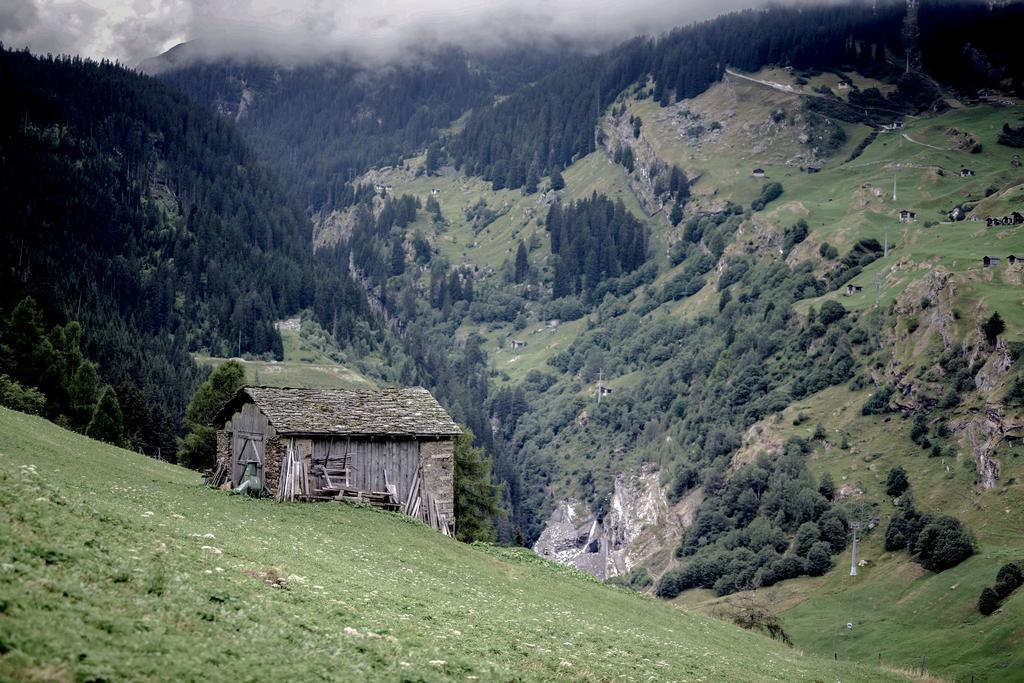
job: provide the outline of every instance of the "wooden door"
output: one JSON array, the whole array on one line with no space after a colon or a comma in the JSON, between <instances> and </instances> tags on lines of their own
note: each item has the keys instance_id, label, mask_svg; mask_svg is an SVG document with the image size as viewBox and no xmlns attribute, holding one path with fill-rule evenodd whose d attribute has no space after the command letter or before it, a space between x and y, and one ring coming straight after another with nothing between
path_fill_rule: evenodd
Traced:
<instances>
[{"instance_id":1,"label":"wooden door","mask_svg":"<svg viewBox=\"0 0 1024 683\"><path fill-rule=\"evenodd\" d=\"M264 463L264 439L262 434L234 432L232 476L233 488L238 486L248 463L255 461L258 477L261 484L263 483Z\"/></svg>"},{"instance_id":2,"label":"wooden door","mask_svg":"<svg viewBox=\"0 0 1024 683\"><path fill-rule=\"evenodd\" d=\"M264 482L265 442L272 431L266 418L252 403L243 405L240 411L232 417L232 486L237 488L245 471L246 465L251 461L256 463L257 475L261 484Z\"/></svg>"}]
</instances>

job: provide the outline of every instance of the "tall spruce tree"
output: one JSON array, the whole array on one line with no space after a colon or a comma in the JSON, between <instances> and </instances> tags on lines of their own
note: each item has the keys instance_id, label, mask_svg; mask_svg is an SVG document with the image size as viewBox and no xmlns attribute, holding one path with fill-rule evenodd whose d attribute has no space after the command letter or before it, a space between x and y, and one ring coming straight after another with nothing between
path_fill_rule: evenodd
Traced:
<instances>
[{"instance_id":1,"label":"tall spruce tree","mask_svg":"<svg viewBox=\"0 0 1024 683\"><path fill-rule=\"evenodd\" d=\"M457 528L456 535L459 540L466 542L482 541L493 542L495 538L494 518L502 513L497 494L497 489L491 481L491 462L486 457L482 449L473 447L473 434L467 428L463 428L463 433L457 438L454 448L455 471L454 475L455 511Z\"/></svg>"},{"instance_id":2,"label":"tall spruce tree","mask_svg":"<svg viewBox=\"0 0 1024 683\"><path fill-rule=\"evenodd\" d=\"M528 254L524 242L520 239L517 250L514 267L514 277L515 283L520 284L524 282L529 272L529 267Z\"/></svg>"},{"instance_id":3,"label":"tall spruce tree","mask_svg":"<svg viewBox=\"0 0 1024 683\"><path fill-rule=\"evenodd\" d=\"M565 182L561 172L557 167L552 172L550 177L551 189L557 191L564 189L565 185Z\"/></svg>"},{"instance_id":4,"label":"tall spruce tree","mask_svg":"<svg viewBox=\"0 0 1024 683\"><path fill-rule=\"evenodd\" d=\"M85 431L86 435L94 439L118 446L126 446L123 416L114 388L106 384L101 391L90 420Z\"/></svg>"}]
</instances>

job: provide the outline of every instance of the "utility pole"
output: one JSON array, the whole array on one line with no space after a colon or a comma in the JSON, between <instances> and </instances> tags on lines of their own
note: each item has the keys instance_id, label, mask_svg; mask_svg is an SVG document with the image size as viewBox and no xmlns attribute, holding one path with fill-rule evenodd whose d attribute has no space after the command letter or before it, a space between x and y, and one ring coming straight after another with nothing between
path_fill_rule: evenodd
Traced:
<instances>
[{"instance_id":1,"label":"utility pole","mask_svg":"<svg viewBox=\"0 0 1024 683\"><path fill-rule=\"evenodd\" d=\"M880 304L880 293L882 278L882 272L878 271L875 276L875 307L878 308Z\"/></svg>"},{"instance_id":2,"label":"utility pole","mask_svg":"<svg viewBox=\"0 0 1024 683\"><path fill-rule=\"evenodd\" d=\"M857 532L861 526L860 522L851 522L850 527L853 532L853 537L851 559L851 563L850 576L857 576L857 544L858 540L857 536Z\"/></svg>"},{"instance_id":3,"label":"utility pole","mask_svg":"<svg viewBox=\"0 0 1024 683\"><path fill-rule=\"evenodd\" d=\"M599 378L597 386L597 403L600 404L603 392L603 369L599 371Z\"/></svg>"}]
</instances>

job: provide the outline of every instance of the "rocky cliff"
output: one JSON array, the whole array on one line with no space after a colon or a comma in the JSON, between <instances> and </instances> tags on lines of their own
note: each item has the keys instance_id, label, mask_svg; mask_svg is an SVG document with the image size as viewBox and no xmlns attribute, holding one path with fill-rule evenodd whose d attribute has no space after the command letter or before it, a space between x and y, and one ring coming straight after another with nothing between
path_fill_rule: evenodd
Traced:
<instances>
[{"instance_id":1,"label":"rocky cliff","mask_svg":"<svg viewBox=\"0 0 1024 683\"><path fill-rule=\"evenodd\" d=\"M699 489L674 505L670 504L655 472L646 467L636 473L616 476L608 513L600 521L585 503L572 498L561 501L551 515L533 549L538 554L561 564L573 566L600 579L623 575L640 565L653 569L665 564L686 529L691 523L701 498Z\"/></svg>"}]
</instances>

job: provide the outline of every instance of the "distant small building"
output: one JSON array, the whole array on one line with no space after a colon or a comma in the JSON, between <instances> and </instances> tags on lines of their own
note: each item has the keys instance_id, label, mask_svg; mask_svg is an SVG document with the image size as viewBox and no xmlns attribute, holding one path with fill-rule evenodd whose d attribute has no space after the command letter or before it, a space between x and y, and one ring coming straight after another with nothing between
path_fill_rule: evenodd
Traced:
<instances>
[{"instance_id":1,"label":"distant small building","mask_svg":"<svg viewBox=\"0 0 1024 683\"><path fill-rule=\"evenodd\" d=\"M909 224L914 222L917 220L916 216L916 212L904 209L900 211L899 216L899 222L903 224Z\"/></svg>"},{"instance_id":2,"label":"distant small building","mask_svg":"<svg viewBox=\"0 0 1024 683\"><path fill-rule=\"evenodd\" d=\"M552 319L547 322L547 326L549 329L553 329L558 327L560 323L561 322L557 319Z\"/></svg>"},{"instance_id":3,"label":"distant small building","mask_svg":"<svg viewBox=\"0 0 1024 683\"><path fill-rule=\"evenodd\" d=\"M960 171L960 177L971 177L975 175L975 171L971 169L967 168L962 168Z\"/></svg>"},{"instance_id":4,"label":"distant small building","mask_svg":"<svg viewBox=\"0 0 1024 683\"><path fill-rule=\"evenodd\" d=\"M987 217L986 222L988 227L995 227L1005 225L1017 225L1024 224L1024 214L1015 211L1010 214L1002 217Z\"/></svg>"},{"instance_id":5,"label":"distant small building","mask_svg":"<svg viewBox=\"0 0 1024 683\"><path fill-rule=\"evenodd\" d=\"M1007 264L1010 265L1014 265L1018 260L1018 258L1013 254L1011 254L1007 256Z\"/></svg>"},{"instance_id":6,"label":"distant small building","mask_svg":"<svg viewBox=\"0 0 1024 683\"><path fill-rule=\"evenodd\" d=\"M863 290L863 286L854 284L847 284L846 292L848 296L852 295Z\"/></svg>"},{"instance_id":7,"label":"distant small building","mask_svg":"<svg viewBox=\"0 0 1024 683\"><path fill-rule=\"evenodd\" d=\"M753 177L759 178L763 178L765 175L765 173L764 169L760 168L755 168L752 172Z\"/></svg>"},{"instance_id":8,"label":"distant small building","mask_svg":"<svg viewBox=\"0 0 1024 683\"><path fill-rule=\"evenodd\" d=\"M996 267L1000 264L1000 259L997 257L985 255L982 260L984 267Z\"/></svg>"},{"instance_id":9,"label":"distant small building","mask_svg":"<svg viewBox=\"0 0 1024 683\"><path fill-rule=\"evenodd\" d=\"M961 220L963 215L960 207L956 207L950 212L949 212L948 216L951 221L956 221Z\"/></svg>"},{"instance_id":10,"label":"distant small building","mask_svg":"<svg viewBox=\"0 0 1024 683\"><path fill-rule=\"evenodd\" d=\"M514 339L510 339L510 347L513 349L518 349L527 346L527 342L522 340Z\"/></svg>"},{"instance_id":11,"label":"distant small building","mask_svg":"<svg viewBox=\"0 0 1024 683\"><path fill-rule=\"evenodd\" d=\"M843 80L838 83L838 89L843 90L845 90L850 89L851 85L852 84L848 81Z\"/></svg>"},{"instance_id":12,"label":"distant small building","mask_svg":"<svg viewBox=\"0 0 1024 683\"><path fill-rule=\"evenodd\" d=\"M440 192L441 191L437 188L432 188L431 191L431 195L433 196L437 196Z\"/></svg>"},{"instance_id":13,"label":"distant small building","mask_svg":"<svg viewBox=\"0 0 1024 683\"><path fill-rule=\"evenodd\" d=\"M613 392L612 388L602 384L598 386L598 391L601 396L605 396L609 395Z\"/></svg>"}]
</instances>

